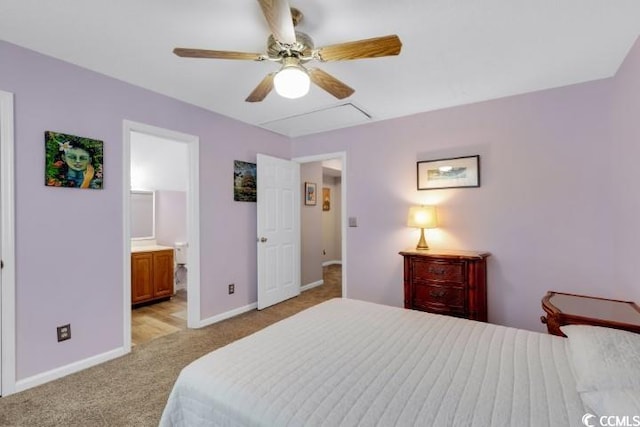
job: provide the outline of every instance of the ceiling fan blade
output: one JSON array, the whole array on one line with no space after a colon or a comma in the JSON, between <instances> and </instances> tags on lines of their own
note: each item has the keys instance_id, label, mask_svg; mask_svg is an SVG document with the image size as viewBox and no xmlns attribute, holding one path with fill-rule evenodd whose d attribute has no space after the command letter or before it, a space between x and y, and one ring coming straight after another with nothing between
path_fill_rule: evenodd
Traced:
<instances>
[{"instance_id":1,"label":"ceiling fan blade","mask_svg":"<svg viewBox=\"0 0 640 427\"><path fill-rule=\"evenodd\" d=\"M355 92L352 88L348 86L324 71L320 69L315 68L307 70L312 82L338 99L343 99L349 96Z\"/></svg>"},{"instance_id":2,"label":"ceiling fan blade","mask_svg":"<svg viewBox=\"0 0 640 427\"><path fill-rule=\"evenodd\" d=\"M247 102L259 102L263 100L270 92L273 88L273 79L276 72L267 75L258 85L252 92L245 100Z\"/></svg>"},{"instance_id":3,"label":"ceiling fan blade","mask_svg":"<svg viewBox=\"0 0 640 427\"><path fill-rule=\"evenodd\" d=\"M273 36L279 42L292 45L296 42L295 32L291 13L290 6L287 0L258 0Z\"/></svg>"},{"instance_id":4,"label":"ceiling fan blade","mask_svg":"<svg viewBox=\"0 0 640 427\"><path fill-rule=\"evenodd\" d=\"M397 55L401 52L402 43L397 35L390 35L373 38L321 47L316 50L316 54L321 61L328 61L349 60L365 58L371 58Z\"/></svg>"},{"instance_id":5,"label":"ceiling fan blade","mask_svg":"<svg viewBox=\"0 0 640 427\"><path fill-rule=\"evenodd\" d=\"M238 52L230 51L206 50L202 49L176 48L172 52L180 57L197 58L229 59L242 60L256 60L258 61L264 59L263 54L257 53Z\"/></svg>"}]
</instances>

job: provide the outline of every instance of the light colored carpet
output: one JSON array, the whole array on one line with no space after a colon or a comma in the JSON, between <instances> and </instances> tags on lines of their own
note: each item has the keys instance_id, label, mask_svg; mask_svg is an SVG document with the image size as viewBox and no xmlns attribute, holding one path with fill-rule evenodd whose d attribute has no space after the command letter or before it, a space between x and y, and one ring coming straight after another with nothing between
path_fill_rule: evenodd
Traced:
<instances>
[{"instance_id":1,"label":"light colored carpet","mask_svg":"<svg viewBox=\"0 0 640 427\"><path fill-rule=\"evenodd\" d=\"M297 297L261 311L252 311L202 329L180 331L137 346L127 355L103 364L23 392L0 398L0 426L96 426L157 426L168 395L181 369L196 358L316 304L334 297L339 297L341 292L340 265L325 267L325 284L305 292Z\"/></svg>"}]
</instances>

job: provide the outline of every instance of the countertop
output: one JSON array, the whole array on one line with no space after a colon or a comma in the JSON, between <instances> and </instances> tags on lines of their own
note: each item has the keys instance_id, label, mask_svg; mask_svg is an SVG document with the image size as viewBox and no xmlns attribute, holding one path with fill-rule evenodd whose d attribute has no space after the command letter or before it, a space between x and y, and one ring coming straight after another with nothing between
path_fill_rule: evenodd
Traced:
<instances>
[{"instance_id":1,"label":"countertop","mask_svg":"<svg viewBox=\"0 0 640 427\"><path fill-rule=\"evenodd\" d=\"M147 252L154 251L169 250L173 250L174 248L173 247L156 245L142 245L144 246L139 246L131 247L131 253Z\"/></svg>"}]
</instances>

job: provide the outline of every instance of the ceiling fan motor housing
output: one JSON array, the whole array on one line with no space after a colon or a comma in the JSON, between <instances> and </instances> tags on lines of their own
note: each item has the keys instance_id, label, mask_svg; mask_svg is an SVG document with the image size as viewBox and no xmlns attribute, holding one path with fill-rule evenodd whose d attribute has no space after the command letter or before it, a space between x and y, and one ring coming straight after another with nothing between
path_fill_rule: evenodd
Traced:
<instances>
[{"instance_id":1,"label":"ceiling fan motor housing","mask_svg":"<svg viewBox=\"0 0 640 427\"><path fill-rule=\"evenodd\" d=\"M267 54L270 59L277 60L284 57L296 57L300 59L302 63L307 62L312 59L312 52L314 48L314 44L312 38L305 33L296 31L295 33L296 37L296 42L294 46L286 46L275 40L272 34L269 36L267 44Z\"/></svg>"}]
</instances>

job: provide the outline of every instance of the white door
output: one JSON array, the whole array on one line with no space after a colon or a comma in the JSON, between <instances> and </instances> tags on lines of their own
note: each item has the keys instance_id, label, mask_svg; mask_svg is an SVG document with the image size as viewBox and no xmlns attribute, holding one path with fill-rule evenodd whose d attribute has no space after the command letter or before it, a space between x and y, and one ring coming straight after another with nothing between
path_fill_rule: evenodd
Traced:
<instances>
[{"instance_id":1,"label":"white door","mask_svg":"<svg viewBox=\"0 0 640 427\"><path fill-rule=\"evenodd\" d=\"M257 238L258 309L265 308L300 294L300 169L298 163L264 155L257 154Z\"/></svg>"}]
</instances>

